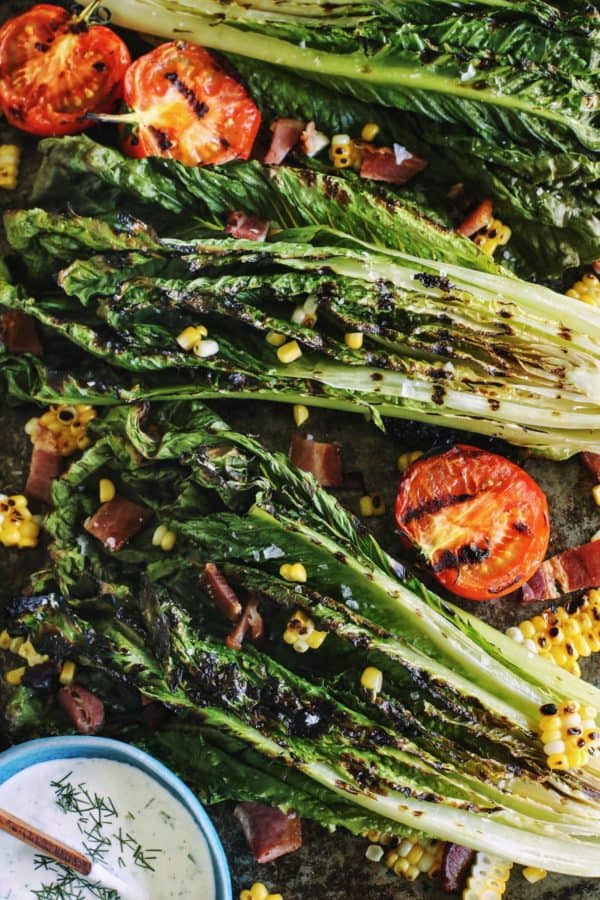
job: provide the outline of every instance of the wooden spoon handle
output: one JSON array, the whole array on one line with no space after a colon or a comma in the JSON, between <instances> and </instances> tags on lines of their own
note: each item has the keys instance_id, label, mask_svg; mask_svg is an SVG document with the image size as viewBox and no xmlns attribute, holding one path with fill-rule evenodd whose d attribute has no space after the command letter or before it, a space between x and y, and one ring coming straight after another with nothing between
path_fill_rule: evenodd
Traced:
<instances>
[{"instance_id":1,"label":"wooden spoon handle","mask_svg":"<svg viewBox=\"0 0 600 900\"><path fill-rule=\"evenodd\" d=\"M89 875L92 868L92 861L80 852L38 829L5 810L0 809L0 831L4 831L17 839L59 862L63 865L85 876Z\"/></svg>"}]
</instances>

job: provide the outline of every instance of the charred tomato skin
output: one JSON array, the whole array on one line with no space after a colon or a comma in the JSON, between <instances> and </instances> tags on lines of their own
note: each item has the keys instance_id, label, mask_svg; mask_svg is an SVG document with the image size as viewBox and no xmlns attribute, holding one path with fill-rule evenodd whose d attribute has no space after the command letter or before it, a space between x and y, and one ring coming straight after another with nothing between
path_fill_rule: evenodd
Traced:
<instances>
[{"instance_id":1,"label":"charred tomato skin","mask_svg":"<svg viewBox=\"0 0 600 900\"><path fill-rule=\"evenodd\" d=\"M124 102L137 117L137 125L123 129L122 145L125 152L133 157L161 156L176 159L189 166L219 164L249 157L261 122L261 114L243 85L204 48L184 41L173 41L159 46L136 60L127 71L124 84Z\"/></svg>"},{"instance_id":2,"label":"charred tomato skin","mask_svg":"<svg viewBox=\"0 0 600 900\"><path fill-rule=\"evenodd\" d=\"M458 444L443 453L417 460L403 475L398 490L395 509L396 525L404 541L417 548L431 567L436 578L444 587L461 597L478 601L494 599L518 589L534 574L545 556L549 539L549 514L546 496L537 483L519 466L500 455L468 445Z\"/></svg>"},{"instance_id":3,"label":"charred tomato skin","mask_svg":"<svg viewBox=\"0 0 600 900\"><path fill-rule=\"evenodd\" d=\"M0 106L9 123L19 129L40 137L73 134L83 131L94 123L85 114L111 112L121 96L124 75L131 61L128 47L114 31L102 25L90 25L74 20L66 9L50 4L38 4L26 12L6 21L0 30Z\"/></svg>"}]
</instances>

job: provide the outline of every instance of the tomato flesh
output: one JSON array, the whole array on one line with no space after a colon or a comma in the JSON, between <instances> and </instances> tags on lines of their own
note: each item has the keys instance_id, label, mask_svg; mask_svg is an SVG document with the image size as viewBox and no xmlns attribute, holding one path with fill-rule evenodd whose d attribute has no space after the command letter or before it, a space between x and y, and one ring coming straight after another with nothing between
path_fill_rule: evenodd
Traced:
<instances>
[{"instance_id":1,"label":"tomato flesh","mask_svg":"<svg viewBox=\"0 0 600 900\"><path fill-rule=\"evenodd\" d=\"M48 4L38 4L28 11L7 21L0 30L0 104L7 119L13 126L38 136L73 134L82 131L94 123L85 117L88 112L110 112L120 97L123 78L131 60L128 48L116 34L104 26L90 25L74 20L64 8Z\"/></svg>"},{"instance_id":2,"label":"tomato flesh","mask_svg":"<svg viewBox=\"0 0 600 900\"><path fill-rule=\"evenodd\" d=\"M396 522L401 535L422 553L439 582L459 596L475 600L487 600L502 596L518 588L530 578L543 560L549 540L549 516L545 493L522 468L497 454L466 445L457 445L442 454L417 460L405 473L399 485L395 508Z\"/></svg>"},{"instance_id":3,"label":"tomato flesh","mask_svg":"<svg viewBox=\"0 0 600 900\"><path fill-rule=\"evenodd\" d=\"M174 158L190 166L223 163L236 159L248 159L261 121L260 112L241 83L220 65L208 51L197 45L178 41L163 44L136 60L126 74L124 86L124 101L135 113L136 126L125 135L123 143L125 152L134 157L159 156Z\"/></svg>"}]
</instances>

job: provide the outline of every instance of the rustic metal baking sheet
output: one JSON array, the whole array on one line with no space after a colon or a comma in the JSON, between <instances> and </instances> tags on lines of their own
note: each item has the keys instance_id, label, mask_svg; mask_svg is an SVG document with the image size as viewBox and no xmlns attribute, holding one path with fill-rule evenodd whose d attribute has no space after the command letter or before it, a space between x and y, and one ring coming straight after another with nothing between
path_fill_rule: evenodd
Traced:
<instances>
[{"instance_id":1,"label":"rustic metal baking sheet","mask_svg":"<svg viewBox=\"0 0 600 900\"><path fill-rule=\"evenodd\" d=\"M283 895L284 900L436 900L446 897L435 882L423 878L411 884L364 858L367 843L340 829L333 835L312 824L305 824L303 846L299 851L262 867L254 862L228 803L209 809L224 844L232 872L234 896L257 880ZM321 440L337 440L343 444L345 470L362 472L368 492L380 491L386 499L386 516L368 522L386 549L398 555L399 551L391 513L397 480L396 459L401 451L419 446L419 436L408 426L396 422L392 434L384 435L360 416L313 410L304 431ZM552 551L557 552L588 539L600 526L600 512L591 499L592 478L576 458L562 464L529 458L523 465L540 484L549 496L552 527ZM220 405L221 413L235 428L259 435L268 447L286 450L293 427L290 406L232 402ZM14 410L0 409L0 492L21 492L28 466L31 445L22 427L34 408ZM505 896L509 900L600 900L600 881L569 878L553 875L535 885L528 885L517 866ZM0 606L17 593L26 582L28 573L44 566L44 551L10 551L0 547ZM502 629L537 611L537 607L520 608L513 600L474 605L464 600L464 605ZM24 154L18 192L0 191L0 209L21 204L36 164L34 144L20 136ZM0 2L0 23L15 12L33 5L27 0ZM600 685L600 665L588 660L582 665L584 676ZM339 499L357 512L358 491L339 491ZM0 123L0 143L15 139L13 133ZM425 450L436 438L429 434L420 447ZM2 892L2 877L0 872L0 900Z\"/></svg>"}]
</instances>

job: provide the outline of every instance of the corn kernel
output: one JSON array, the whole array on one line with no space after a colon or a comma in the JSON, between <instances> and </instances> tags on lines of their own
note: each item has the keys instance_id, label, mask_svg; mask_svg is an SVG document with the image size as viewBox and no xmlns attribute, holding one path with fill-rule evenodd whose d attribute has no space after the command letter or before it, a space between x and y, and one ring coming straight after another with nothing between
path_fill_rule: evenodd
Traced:
<instances>
[{"instance_id":1,"label":"corn kernel","mask_svg":"<svg viewBox=\"0 0 600 900\"><path fill-rule=\"evenodd\" d=\"M306 583L307 579L307 573L303 564L299 563L294 563L292 564L282 564L279 571L280 576L288 581L302 583Z\"/></svg>"},{"instance_id":2,"label":"corn kernel","mask_svg":"<svg viewBox=\"0 0 600 900\"><path fill-rule=\"evenodd\" d=\"M383 847L378 844L370 844L367 848L365 853L365 857L370 861L375 862L380 862L384 855Z\"/></svg>"},{"instance_id":3,"label":"corn kernel","mask_svg":"<svg viewBox=\"0 0 600 900\"><path fill-rule=\"evenodd\" d=\"M546 870L540 868L532 867L525 867L522 873L525 879L530 883L536 883L544 879L548 874Z\"/></svg>"},{"instance_id":4,"label":"corn kernel","mask_svg":"<svg viewBox=\"0 0 600 900\"><path fill-rule=\"evenodd\" d=\"M269 892L266 886L262 883L254 883L250 889L250 893L253 900L266 900Z\"/></svg>"},{"instance_id":5,"label":"corn kernel","mask_svg":"<svg viewBox=\"0 0 600 900\"><path fill-rule=\"evenodd\" d=\"M176 543L176 533L168 529L163 535L160 542L160 546L162 550L166 552L170 552L174 547Z\"/></svg>"},{"instance_id":6,"label":"corn kernel","mask_svg":"<svg viewBox=\"0 0 600 900\"><path fill-rule=\"evenodd\" d=\"M296 340L292 340L280 346L277 350L277 356L280 362L287 365L299 359L302 355L302 351Z\"/></svg>"},{"instance_id":7,"label":"corn kernel","mask_svg":"<svg viewBox=\"0 0 600 900\"><path fill-rule=\"evenodd\" d=\"M294 421L297 427L301 427L308 419L310 414L308 409L305 405L299 404L295 404L293 407L293 415Z\"/></svg>"},{"instance_id":8,"label":"corn kernel","mask_svg":"<svg viewBox=\"0 0 600 900\"><path fill-rule=\"evenodd\" d=\"M380 693L383 682L383 673L378 668L370 666L364 669L361 675L360 682L362 687L375 694Z\"/></svg>"},{"instance_id":9,"label":"corn kernel","mask_svg":"<svg viewBox=\"0 0 600 900\"><path fill-rule=\"evenodd\" d=\"M14 144L2 144L0 147L0 188L7 190L14 190L17 185L18 176L21 152L20 148Z\"/></svg>"},{"instance_id":10,"label":"corn kernel","mask_svg":"<svg viewBox=\"0 0 600 900\"><path fill-rule=\"evenodd\" d=\"M278 333L273 331L269 331L266 335L265 339L267 343L275 347L281 347L286 342L286 338L284 334Z\"/></svg>"},{"instance_id":11,"label":"corn kernel","mask_svg":"<svg viewBox=\"0 0 600 900\"><path fill-rule=\"evenodd\" d=\"M327 631L322 631L315 630L310 633L307 640L309 647L312 649L318 649L322 645L324 641L327 636Z\"/></svg>"},{"instance_id":12,"label":"corn kernel","mask_svg":"<svg viewBox=\"0 0 600 900\"><path fill-rule=\"evenodd\" d=\"M590 273L586 273L582 278L577 281L565 294L570 297L591 305L600 306L600 282L594 274Z\"/></svg>"},{"instance_id":13,"label":"corn kernel","mask_svg":"<svg viewBox=\"0 0 600 900\"><path fill-rule=\"evenodd\" d=\"M4 650L8 650L10 647L11 638L7 630L3 629L0 633L0 649Z\"/></svg>"},{"instance_id":14,"label":"corn kernel","mask_svg":"<svg viewBox=\"0 0 600 900\"><path fill-rule=\"evenodd\" d=\"M15 686L21 684L24 675L26 671L26 667L22 666L8 671L5 674L5 681L9 684Z\"/></svg>"},{"instance_id":15,"label":"corn kernel","mask_svg":"<svg viewBox=\"0 0 600 900\"><path fill-rule=\"evenodd\" d=\"M384 501L380 494L364 495L359 500L359 507L360 515L364 517L384 516L386 510Z\"/></svg>"},{"instance_id":16,"label":"corn kernel","mask_svg":"<svg viewBox=\"0 0 600 900\"><path fill-rule=\"evenodd\" d=\"M377 136L379 134L380 128L376 123L366 123L361 130L361 139L367 142L372 142Z\"/></svg>"},{"instance_id":17,"label":"corn kernel","mask_svg":"<svg viewBox=\"0 0 600 900\"><path fill-rule=\"evenodd\" d=\"M192 348L193 353L200 358L206 358L215 355L219 352L219 345L217 341L210 339L204 339L197 342Z\"/></svg>"},{"instance_id":18,"label":"corn kernel","mask_svg":"<svg viewBox=\"0 0 600 900\"><path fill-rule=\"evenodd\" d=\"M600 484L596 484L592 490L592 494L594 501L597 506L600 506Z\"/></svg>"},{"instance_id":19,"label":"corn kernel","mask_svg":"<svg viewBox=\"0 0 600 900\"><path fill-rule=\"evenodd\" d=\"M70 455L78 450L85 449L91 442L87 434L87 427L90 421L97 416L93 407L87 404L69 405L64 404L52 406L37 420L38 426L34 428L34 424L31 419L26 429L31 439L35 444L37 432L40 425L46 428L55 435L59 452L64 456Z\"/></svg>"},{"instance_id":20,"label":"corn kernel","mask_svg":"<svg viewBox=\"0 0 600 900\"><path fill-rule=\"evenodd\" d=\"M76 665L73 661L67 660L62 664L59 675L59 683L62 685L71 685L74 679L76 670Z\"/></svg>"},{"instance_id":21,"label":"corn kernel","mask_svg":"<svg viewBox=\"0 0 600 900\"><path fill-rule=\"evenodd\" d=\"M155 530L152 537L152 546L161 546L162 541L168 531L168 527L164 524L160 524Z\"/></svg>"},{"instance_id":22,"label":"corn kernel","mask_svg":"<svg viewBox=\"0 0 600 900\"><path fill-rule=\"evenodd\" d=\"M41 664L48 661L49 657L38 653L28 637L18 649L17 654L26 661L29 667Z\"/></svg>"},{"instance_id":23,"label":"corn kernel","mask_svg":"<svg viewBox=\"0 0 600 900\"><path fill-rule=\"evenodd\" d=\"M203 326L188 326L177 336L176 340L180 347L186 351L191 350L200 342L202 338L208 335L207 329Z\"/></svg>"},{"instance_id":24,"label":"corn kernel","mask_svg":"<svg viewBox=\"0 0 600 900\"><path fill-rule=\"evenodd\" d=\"M419 450L415 451L407 452L399 455L397 461L397 469L401 472L406 471L410 465L422 456L423 452Z\"/></svg>"},{"instance_id":25,"label":"corn kernel","mask_svg":"<svg viewBox=\"0 0 600 900\"><path fill-rule=\"evenodd\" d=\"M105 503L113 500L116 495L116 489L114 484L109 478L102 478L99 482L99 497L100 503Z\"/></svg>"},{"instance_id":26,"label":"corn kernel","mask_svg":"<svg viewBox=\"0 0 600 900\"><path fill-rule=\"evenodd\" d=\"M344 334L344 342L346 346L350 349L354 350L358 350L362 348L364 336L361 332L349 332Z\"/></svg>"}]
</instances>

